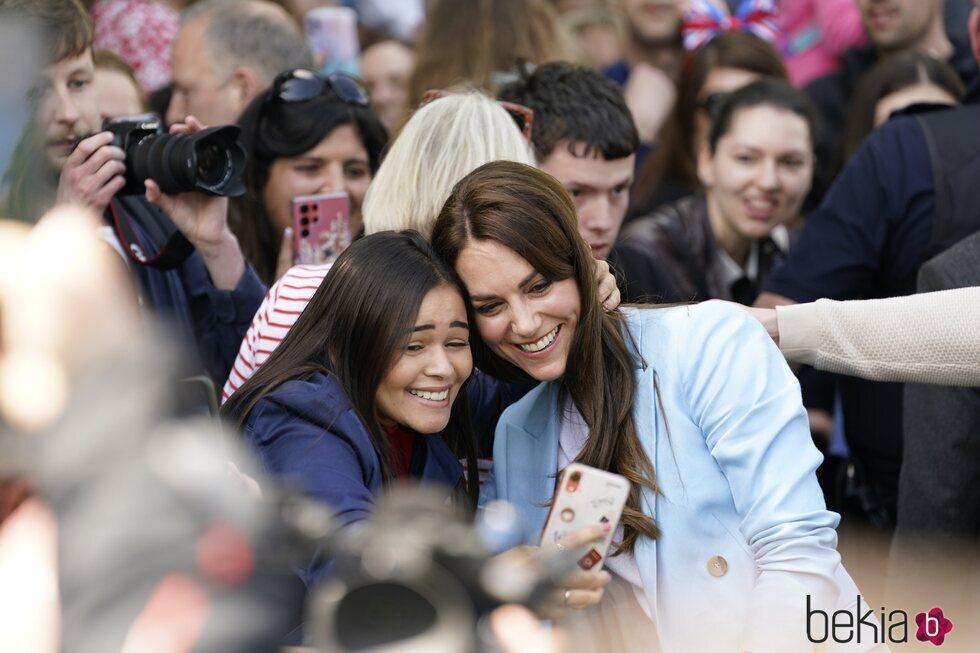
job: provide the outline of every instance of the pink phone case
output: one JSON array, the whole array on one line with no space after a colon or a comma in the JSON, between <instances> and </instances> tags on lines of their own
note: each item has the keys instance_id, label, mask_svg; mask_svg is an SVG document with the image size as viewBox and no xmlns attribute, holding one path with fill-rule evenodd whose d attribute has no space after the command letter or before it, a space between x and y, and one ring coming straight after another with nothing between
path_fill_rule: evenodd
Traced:
<instances>
[{"instance_id":1,"label":"pink phone case","mask_svg":"<svg viewBox=\"0 0 980 653\"><path fill-rule=\"evenodd\" d=\"M321 264L332 263L336 258L351 242L349 223L349 198L345 192L294 197L292 201L294 262L298 264Z\"/></svg>"},{"instance_id":2,"label":"pink phone case","mask_svg":"<svg viewBox=\"0 0 980 653\"><path fill-rule=\"evenodd\" d=\"M610 531L600 542L594 544L577 563L583 569L597 571L601 569L619 521L631 486L625 477L577 463L571 463L562 473L541 538L541 545L558 543L569 533L594 524L610 523Z\"/></svg>"}]
</instances>

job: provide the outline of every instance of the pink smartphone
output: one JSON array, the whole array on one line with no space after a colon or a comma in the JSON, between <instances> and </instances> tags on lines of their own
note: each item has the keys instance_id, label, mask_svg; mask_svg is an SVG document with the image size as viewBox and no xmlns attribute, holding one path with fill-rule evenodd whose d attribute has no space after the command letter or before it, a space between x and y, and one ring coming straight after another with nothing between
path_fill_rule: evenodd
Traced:
<instances>
[{"instance_id":1,"label":"pink smartphone","mask_svg":"<svg viewBox=\"0 0 980 653\"><path fill-rule=\"evenodd\" d=\"M610 523L610 530L600 542L594 544L577 563L582 569L597 571L601 569L623 511L630 489L629 481L625 477L578 463L571 463L562 472L541 538L541 545L558 543L571 532L593 524Z\"/></svg>"},{"instance_id":2,"label":"pink smartphone","mask_svg":"<svg viewBox=\"0 0 980 653\"><path fill-rule=\"evenodd\" d=\"M346 192L337 193L297 196L292 199L294 264L321 264L332 263L336 258L351 242L349 222L349 198Z\"/></svg>"}]
</instances>

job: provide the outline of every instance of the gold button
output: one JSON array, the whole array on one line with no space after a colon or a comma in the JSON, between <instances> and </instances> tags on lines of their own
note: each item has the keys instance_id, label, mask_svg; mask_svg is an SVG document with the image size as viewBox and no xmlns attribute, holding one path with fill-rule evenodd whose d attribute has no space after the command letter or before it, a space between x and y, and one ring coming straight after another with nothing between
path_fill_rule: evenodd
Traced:
<instances>
[{"instance_id":1,"label":"gold button","mask_svg":"<svg viewBox=\"0 0 980 653\"><path fill-rule=\"evenodd\" d=\"M712 556L707 563L707 569L710 575L717 578L726 575L728 568L728 564L724 557L720 556Z\"/></svg>"}]
</instances>

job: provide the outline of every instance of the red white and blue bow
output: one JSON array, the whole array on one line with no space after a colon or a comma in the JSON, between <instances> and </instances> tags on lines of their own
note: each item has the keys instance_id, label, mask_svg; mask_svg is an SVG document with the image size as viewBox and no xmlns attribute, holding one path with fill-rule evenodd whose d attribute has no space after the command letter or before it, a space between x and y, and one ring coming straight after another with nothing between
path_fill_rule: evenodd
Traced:
<instances>
[{"instance_id":1,"label":"red white and blue bow","mask_svg":"<svg viewBox=\"0 0 980 653\"><path fill-rule=\"evenodd\" d=\"M739 6L734 16L730 15L726 6L711 0L693 0L684 15L682 28L683 44L686 50L696 50L724 32L738 30L750 32L768 42L775 41L778 30L776 22L777 10L774 0L744 0Z\"/></svg>"}]
</instances>

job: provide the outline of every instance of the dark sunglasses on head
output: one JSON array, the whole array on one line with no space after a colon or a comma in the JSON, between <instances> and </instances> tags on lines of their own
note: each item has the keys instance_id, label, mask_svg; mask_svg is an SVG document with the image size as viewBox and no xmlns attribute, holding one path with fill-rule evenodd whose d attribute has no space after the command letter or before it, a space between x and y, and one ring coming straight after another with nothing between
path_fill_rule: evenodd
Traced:
<instances>
[{"instance_id":1,"label":"dark sunglasses on head","mask_svg":"<svg viewBox=\"0 0 980 653\"><path fill-rule=\"evenodd\" d=\"M499 105L508 112L520 130L525 140L530 140L532 126L534 121L534 113L532 109L523 105L511 102L500 100L495 100ZM437 99L458 94L458 93L451 91L436 89L426 91L423 95L420 106L424 106Z\"/></svg>"},{"instance_id":2,"label":"dark sunglasses on head","mask_svg":"<svg viewBox=\"0 0 980 653\"><path fill-rule=\"evenodd\" d=\"M360 106L368 106L368 96L360 81L353 77L339 73L323 76L305 69L297 69L282 73L276 77L273 83L271 97L287 103L308 101L330 92L345 103Z\"/></svg>"}]
</instances>

